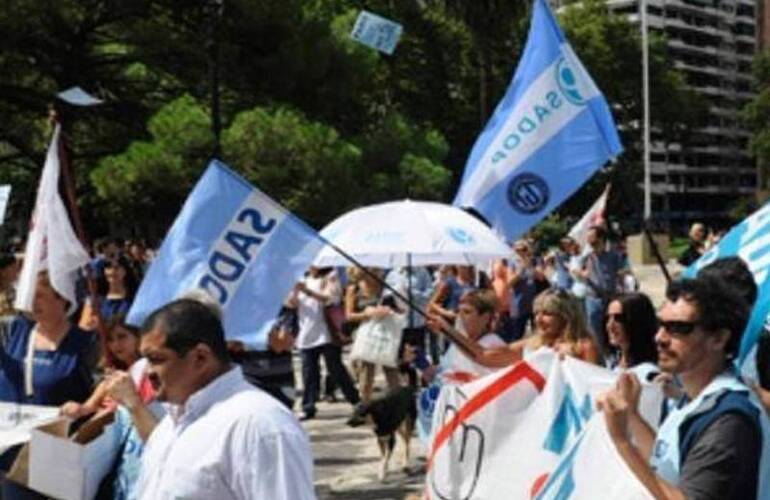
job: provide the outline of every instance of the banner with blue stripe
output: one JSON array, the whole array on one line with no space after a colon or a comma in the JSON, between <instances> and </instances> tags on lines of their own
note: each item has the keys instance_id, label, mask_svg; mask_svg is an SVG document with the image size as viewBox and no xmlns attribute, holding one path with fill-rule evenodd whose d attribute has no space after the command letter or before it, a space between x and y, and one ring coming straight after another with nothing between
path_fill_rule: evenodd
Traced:
<instances>
[{"instance_id":1,"label":"banner with blue stripe","mask_svg":"<svg viewBox=\"0 0 770 500\"><path fill-rule=\"evenodd\" d=\"M564 36L545 0L535 0L531 25L523 55L508 90L473 147L454 204L463 207L473 207L510 241L517 238L556 208L609 160L618 155L622 149L615 124L606 101Z\"/></svg>"},{"instance_id":2,"label":"banner with blue stripe","mask_svg":"<svg viewBox=\"0 0 770 500\"><path fill-rule=\"evenodd\" d=\"M219 161L213 160L184 204L141 285L127 319L130 324L139 325L156 309L174 300L186 292L197 289L204 290L222 306L227 340L238 340L254 349L265 349L269 331L288 293L310 265L323 244L315 231Z\"/></svg>"}]
</instances>

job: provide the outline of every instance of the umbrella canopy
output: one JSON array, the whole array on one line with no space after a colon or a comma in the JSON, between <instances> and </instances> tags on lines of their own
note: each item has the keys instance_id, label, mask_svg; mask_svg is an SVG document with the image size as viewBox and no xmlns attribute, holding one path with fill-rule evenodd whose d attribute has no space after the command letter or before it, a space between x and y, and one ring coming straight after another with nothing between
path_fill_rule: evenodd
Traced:
<instances>
[{"instance_id":1,"label":"umbrella canopy","mask_svg":"<svg viewBox=\"0 0 770 500\"><path fill-rule=\"evenodd\" d=\"M365 266L385 268L442 264L484 265L497 258L505 258L511 256L511 249L489 228L480 221L461 209L443 203L404 200L363 207L344 214L322 229L321 234L327 240L352 256ZM318 255L315 264L320 267L350 265L349 261L328 245Z\"/></svg>"}]
</instances>

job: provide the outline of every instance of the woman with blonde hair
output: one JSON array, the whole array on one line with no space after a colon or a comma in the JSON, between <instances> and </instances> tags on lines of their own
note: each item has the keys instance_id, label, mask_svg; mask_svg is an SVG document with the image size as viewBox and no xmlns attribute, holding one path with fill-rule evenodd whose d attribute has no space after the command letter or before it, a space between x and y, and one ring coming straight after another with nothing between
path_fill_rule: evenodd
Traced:
<instances>
[{"instance_id":1,"label":"woman with blonde hair","mask_svg":"<svg viewBox=\"0 0 770 500\"><path fill-rule=\"evenodd\" d=\"M579 301L563 290L550 289L543 292L536 298L533 308L535 319L535 332L526 338L513 342L501 348L483 350L476 361L484 366L493 367L506 366L522 359L528 354L542 347L549 347L564 355L569 355L590 363L601 364L602 360L599 349L589 332L584 311Z\"/></svg>"},{"instance_id":2,"label":"woman with blonde hair","mask_svg":"<svg viewBox=\"0 0 770 500\"><path fill-rule=\"evenodd\" d=\"M560 352L590 362L598 364L602 361L598 348L590 335L583 307L577 300L564 291L558 290L547 290L539 295L535 300L533 308L535 317L536 334L523 340L523 354L533 351L543 346L551 347Z\"/></svg>"}]
</instances>

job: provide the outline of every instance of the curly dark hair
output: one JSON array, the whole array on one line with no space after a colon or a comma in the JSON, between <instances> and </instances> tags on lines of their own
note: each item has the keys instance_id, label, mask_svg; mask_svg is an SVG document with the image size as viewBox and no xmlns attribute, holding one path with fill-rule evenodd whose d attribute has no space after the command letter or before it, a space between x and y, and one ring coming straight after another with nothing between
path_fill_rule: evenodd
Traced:
<instances>
[{"instance_id":1,"label":"curly dark hair","mask_svg":"<svg viewBox=\"0 0 770 500\"><path fill-rule=\"evenodd\" d=\"M703 329L708 332L717 332L721 330L727 330L730 334L725 350L728 359L734 358L737 353L743 333L747 325L751 307L746 302L744 295L734 287L729 285L722 279L712 275L700 275L693 279L686 279L670 283L666 291L666 296L669 301L674 302L681 298L696 305L699 317L698 322Z\"/></svg>"},{"instance_id":2,"label":"curly dark hair","mask_svg":"<svg viewBox=\"0 0 770 500\"><path fill-rule=\"evenodd\" d=\"M710 276L719 279L733 287L742 294L747 304L752 307L757 298L758 290L753 275L745 261L739 257L735 256L731 256L718 259L699 270L697 277Z\"/></svg>"},{"instance_id":3,"label":"curly dark hair","mask_svg":"<svg viewBox=\"0 0 770 500\"><path fill-rule=\"evenodd\" d=\"M132 302L139 287L139 282L130 263L127 258L123 256L120 256L108 262L104 266L118 266L124 269L125 273L123 281L126 291L127 299ZM109 286L104 272L97 277L97 290L100 295L104 295L108 294Z\"/></svg>"}]
</instances>

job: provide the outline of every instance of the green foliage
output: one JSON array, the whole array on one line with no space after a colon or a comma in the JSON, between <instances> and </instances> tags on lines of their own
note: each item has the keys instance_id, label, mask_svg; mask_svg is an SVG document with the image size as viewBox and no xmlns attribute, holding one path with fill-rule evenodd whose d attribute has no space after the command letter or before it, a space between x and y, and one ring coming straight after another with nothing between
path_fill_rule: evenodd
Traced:
<instances>
[{"instance_id":1,"label":"green foliage","mask_svg":"<svg viewBox=\"0 0 770 500\"><path fill-rule=\"evenodd\" d=\"M210 124L210 66L214 60L214 34L218 36L224 159L270 195L318 227L352 207L403 197L448 200L456 187L472 145L495 103L503 97L526 39L530 2L487 0L474 1L424 0L418 2L366 1L366 9L402 23L405 31L393 56L383 55L351 40L349 34L362 3L350 0L226 0L220 16L211 9L213 3L184 0L89 1L0 0L0 28L4 42L0 47L0 116L0 179L12 167L15 193L23 192L41 167L49 134L45 120L47 104L56 92L77 84L107 100L96 108L64 110L83 214L104 231L107 217L136 231L163 232L207 162L214 147ZM560 18L576 51L610 101L618 123L632 124L641 116L638 30L620 17L608 15L603 0L585 0L566 9ZM617 186L609 210L622 215L641 205L636 187L639 180L638 130L627 126L622 133L626 152L616 166L597 176L561 210L563 215L583 213L610 178ZM692 113L669 113L669 109L694 109L674 104L683 102L681 75L668 68L663 40L653 40L652 59L656 125L678 137L687 133ZM27 220L23 209L13 211L16 217Z\"/></svg>"},{"instance_id":2,"label":"green foliage","mask_svg":"<svg viewBox=\"0 0 770 500\"><path fill-rule=\"evenodd\" d=\"M359 187L356 176L360 170L361 152L356 146L341 139L334 129L318 122L312 122L298 112L282 108L274 110L257 108L238 114L223 136L223 146L226 161L244 174L246 178L285 206L311 223L321 224L349 209Z\"/></svg>"},{"instance_id":3,"label":"green foliage","mask_svg":"<svg viewBox=\"0 0 770 500\"><path fill-rule=\"evenodd\" d=\"M766 50L757 54L753 64L756 96L747 104L743 111L744 118L747 124L752 131L752 136L750 142L750 148L752 152L756 156L763 171L765 180L767 179L770 166L770 50ZM765 184L762 189L768 189Z\"/></svg>"},{"instance_id":4,"label":"green foliage","mask_svg":"<svg viewBox=\"0 0 770 500\"><path fill-rule=\"evenodd\" d=\"M553 213L544 219L533 228L530 232L540 246L541 251L553 247L558 246L559 240L569 231L570 227L564 219L560 217L557 213Z\"/></svg>"},{"instance_id":5,"label":"green foliage","mask_svg":"<svg viewBox=\"0 0 770 500\"><path fill-rule=\"evenodd\" d=\"M451 179L451 174L447 169L425 157L419 157L407 152L399 165L399 172L400 180L406 191L406 197L421 200L432 200L443 201L445 198L444 194Z\"/></svg>"},{"instance_id":6,"label":"green foliage","mask_svg":"<svg viewBox=\"0 0 770 500\"><path fill-rule=\"evenodd\" d=\"M187 193L202 171L213 145L213 137L210 130L210 121L207 112L194 98L185 94L162 108L149 121L151 141L135 141L121 154L105 157L91 173L90 177L99 198L104 200L104 215L108 217L130 217L131 222L144 218L139 214L146 214L146 221L154 221L153 228L163 222L168 223L178 210Z\"/></svg>"}]
</instances>

